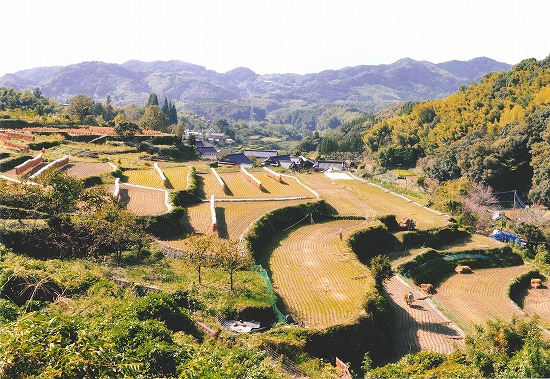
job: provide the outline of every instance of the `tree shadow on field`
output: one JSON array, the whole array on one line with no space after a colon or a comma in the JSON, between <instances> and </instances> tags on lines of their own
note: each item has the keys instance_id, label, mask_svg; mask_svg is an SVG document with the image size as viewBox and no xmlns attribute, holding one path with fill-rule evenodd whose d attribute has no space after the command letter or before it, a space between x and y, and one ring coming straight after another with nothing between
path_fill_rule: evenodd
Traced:
<instances>
[{"instance_id":1,"label":"tree shadow on field","mask_svg":"<svg viewBox=\"0 0 550 379\"><path fill-rule=\"evenodd\" d=\"M165 187L167 189L174 189L174 187L170 180L171 179L166 178L166 182Z\"/></svg>"},{"instance_id":2,"label":"tree shadow on field","mask_svg":"<svg viewBox=\"0 0 550 379\"><path fill-rule=\"evenodd\" d=\"M234 194L231 190L229 186L225 182L224 191L223 191L226 195L230 196L234 196Z\"/></svg>"},{"instance_id":3,"label":"tree shadow on field","mask_svg":"<svg viewBox=\"0 0 550 379\"><path fill-rule=\"evenodd\" d=\"M218 232L218 236L221 238L225 239L229 239L229 237L225 215L225 208L221 207L216 207L215 209L216 217Z\"/></svg>"},{"instance_id":4,"label":"tree shadow on field","mask_svg":"<svg viewBox=\"0 0 550 379\"><path fill-rule=\"evenodd\" d=\"M197 195L202 199L206 199L206 194L204 186L205 186L205 182L204 178L200 175L197 175L196 177L197 191Z\"/></svg>"},{"instance_id":5,"label":"tree shadow on field","mask_svg":"<svg viewBox=\"0 0 550 379\"><path fill-rule=\"evenodd\" d=\"M130 197L128 189L122 188L120 188L119 194L120 198L119 203L125 207L126 209L130 201L131 197Z\"/></svg>"}]
</instances>

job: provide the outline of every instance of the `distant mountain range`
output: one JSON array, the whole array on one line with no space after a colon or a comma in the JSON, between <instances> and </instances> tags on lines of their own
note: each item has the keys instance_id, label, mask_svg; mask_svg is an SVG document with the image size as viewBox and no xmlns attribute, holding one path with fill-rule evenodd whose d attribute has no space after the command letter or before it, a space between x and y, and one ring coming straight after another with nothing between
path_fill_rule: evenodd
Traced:
<instances>
[{"instance_id":1,"label":"distant mountain range","mask_svg":"<svg viewBox=\"0 0 550 379\"><path fill-rule=\"evenodd\" d=\"M39 87L44 95L64 101L79 93L85 94L97 100L104 100L109 94L114 104L123 105L133 103L144 104L151 93L156 93L161 101L165 97L176 102L179 110L187 110L212 117L223 117L235 120L253 118L259 120L268 119L272 122L304 122L303 117L295 117L296 108L308 109L318 116L329 107L343 107L350 111L375 111L398 102L442 98L454 92L461 86L478 81L489 72L508 70L511 65L486 58L477 58L467 61L451 61L438 64L405 58L391 64L355 66L309 74L276 74L260 75L247 68L241 67L222 74L204 67L180 61L167 61L145 62L133 60L120 64L112 64L101 62L85 62L67 66L39 67L20 71L0 77L0 86L11 87L19 90Z\"/></svg>"}]
</instances>

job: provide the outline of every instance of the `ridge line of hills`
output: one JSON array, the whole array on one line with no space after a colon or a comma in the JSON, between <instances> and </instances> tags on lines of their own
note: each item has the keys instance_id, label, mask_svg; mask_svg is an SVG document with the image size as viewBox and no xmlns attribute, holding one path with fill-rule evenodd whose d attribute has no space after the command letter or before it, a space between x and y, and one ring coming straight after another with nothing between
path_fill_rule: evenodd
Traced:
<instances>
[{"instance_id":1,"label":"ridge line of hills","mask_svg":"<svg viewBox=\"0 0 550 379\"><path fill-rule=\"evenodd\" d=\"M298 101L307 105L343 102L347 104L368 103L370 108L375 111L399 101L424 100L442 98L455 92L459 87L480 80L486 73L510 69L511 65L483 57L465 61L451 61L437 64L405 58L390 64L357 66L308 74L272 74L260 75L245 67L239 67L224 73L219 73L201 66L176 60L148 62L133 60L118 64L93 61L64 66L38 67L19 71L0 77L0 85L20 90L39 87L44 95L63 101L77 94L82 93L98 100L110 96L114 104L120 105L145 103L151 93L173 100L180 106L209 101L247 103L252 98L262 100L260 105L266 112L280 108L284 102Z\"/></svg>"}]
</instances>

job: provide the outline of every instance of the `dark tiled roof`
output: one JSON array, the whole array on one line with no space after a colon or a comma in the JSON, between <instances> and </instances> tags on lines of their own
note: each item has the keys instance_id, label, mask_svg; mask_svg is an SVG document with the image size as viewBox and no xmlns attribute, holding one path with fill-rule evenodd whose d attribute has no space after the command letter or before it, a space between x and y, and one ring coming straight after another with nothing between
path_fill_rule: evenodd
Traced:
<instances>
[{"instance_id":1,"label":"dark tiled roof","mask_svg":"<svg viewBox=\"0 0 550 379\"><path fill-rule=\"evenodd\" d=\"M237 165L248 165L252 166L253 162L249 159L242 153L238 153L236 154L230 154L225 157L225 160L233 163Z\"/></svg>"},{"instance_id":2,"label":"dark tiled roof","mask_svg":"<svg viewBox=\"0 0 550 379\"><path fill-rule=\"evenodd\" d=\"M203 147L197 147L197 148L200 152L202 155L209 154L217 154L217 150L213 147L207 147L201 146Z\"/></svg>"},{"instance_id":3,"label":"dark tiled roof","mask_svg":"<svg viewBox=\"0 0 550 379\"><path fill-rule=\"evenodd\" d=\"M279 155L277 151L257 150L244 150L243 154L248 157L252 156L258 158L268 158Z\"/></svg>"},{"instance_id":4,"label":"dark tiled roof","mask_svg":"<svg viewBox=\"0 0 550 379\"><path fill-rule=\"evenodd\" d=\"M331 168L336 169L342 169L346 166L344 166L344 162L340 161L328 161L320 160L318 161L317 161L314 167L318 170L323 170L321 171L327 170Z\"/></svg>"}]
</instances>

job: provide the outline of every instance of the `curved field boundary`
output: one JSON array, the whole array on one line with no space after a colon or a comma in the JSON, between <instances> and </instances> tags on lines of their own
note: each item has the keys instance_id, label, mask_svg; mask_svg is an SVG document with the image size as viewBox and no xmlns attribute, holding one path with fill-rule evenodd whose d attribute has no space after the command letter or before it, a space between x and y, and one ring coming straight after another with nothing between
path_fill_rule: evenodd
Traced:
<instances>
[{"instance_id":1,"label":"curved field boundary","mask_svg":"<svg viewBox=\"0 0 550 379\"><path fill-rule=\"evenodd\" d=\"M392 191L388 190L381 186L377 184L370 182L358 177L351 173L349 175L358 180L365 183L378 188L385 192L390 193L403 199L406 201L418 206L435 213L439 215L448 216L450 216L442 212L432 209L421 204L401 194L396 193Z\"/></svg>"},{"instance_id":2,"label":"curved field boundary","mask_svg":"<svg viewBox=\"0 0 550 379\"><path fill-rule=\"evenodd\" d=\"M484 324L487 319L497 316L508 320L512 315L522 316L523 312L508 296L508 289L511 281L530 269L525 265L500 268L478 269L471 274L453 274L438 287L435 297L456 317L470 329L477 324Z\"/></svg>"},{"instance_id":3,"label":"curved field boundary","mask_svg":"<svg viewBox=\"0 0 550 379\"><path fill-rule=\"evenodd\" d=\"M394 311L396 325L394 358L399 358L406 354L424 351L433 351L448 354L463 344L464 332L441 313L419 288L408 283L396 275L384 282L384 293L389 300ZM404 302L404 297L410 290L416 299L410 307Z\"/></svg>"},{"instance_id":4,"label":"curved field boundary","mask_svg":"<svg viewBox=\"0 0 550 379\"><path fill-rule=\"evenodd\" d=\"M320 194L305 184L300 180L297 177L289 175L282 174L281 176L284 177L292 178L293 179L300 185L310 192L318 199L320 198Z\"/></svg>"},{"instance_id":5,"label":"curved field boundary","mask_svg":"<svg viewBox=\"0 0 550 379\"><path fill-rule=\"evenodd\" d=\"M315 188L328 203L342 216L352 215L372 218L382 215L394 214L398 220L405 217L411 218L415 221L419 229L426 229L444 226L447 222L444 215L414 204L413 202L403 197L394 195L388 191L374 185L368 185L368 182L361 180L332 181L322 173L314 173L310 174L297 174L309 186Z\"/></svg>"},{"instance_id":6,"label":"curved field boundary","mask_svg":"<svg viewBox=\"0 0 550 379\"><path fill-rule=\"evenodd\" d=\"M70 156L66 155L64 157L60 158L57 159L48 164L40 169L29 177L30 180L34 179L46 172L50 170L62 167L68 164L69 162L69 157Z\"/></svg>"},{"instance_id":7,"label":"curved field boundary","mask_svg":"<svg viewBox=\"0 0 550 379\"><path fill-rule=\"evenodd\" d=\"M139 215L155 215L170 212L173 208L169 200L169 191L156 188L125 183L121 183L120 194L122 202L126 202L128 209ZM125 189L127 194L123 193ZM162 208L160 204L162 201Z\"/></svg>"},{"instance_id":8,"label":"curved field boundary","mask_svg":"<svg viewBox=\"0 0 550 379\"><path fill-rule=\"evenodd\" d=\"M535 289L529 289L524 299L524 303L523 308L525 312L531 315L538 315L540 319L539 318L539 323L545 328L550 328L550 290L547 286L543 288Z\"/></svg>"},{"instance_id":9,"label":"curved field boundary","mask_svg":"<svg viewBox=\"0 0 550 379\"><path fill-rule=\"evenodd\" d=\"M302 226L282 235L269 259L268 265L274 287L285 303L293 318L311 327L321 328L353 322L360 315L364 313L363 304L366 289L371 283L369 271L347 247L339 237L339 229L349 232L365 224L364 220L339 220Z\"/></svg>"}]
</instances>

